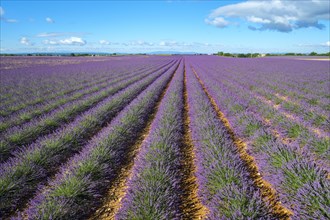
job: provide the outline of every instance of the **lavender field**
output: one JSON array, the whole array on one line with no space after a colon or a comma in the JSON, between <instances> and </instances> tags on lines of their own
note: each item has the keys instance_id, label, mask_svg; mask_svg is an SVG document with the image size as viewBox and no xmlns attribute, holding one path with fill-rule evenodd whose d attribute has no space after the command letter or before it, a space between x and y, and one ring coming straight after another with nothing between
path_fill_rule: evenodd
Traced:
<instances>
[{"instance_id":1,"label":"lavender field","mask_svg":"<svg viewBox=\"0 0 330 220\"><path fill-rule=\"evenodd\" d=\"M298 219L330 219L330 62L326 60L301 60L293 58L231 58L215 56L140 56L83 57L1 57L0 68L0 219Z\"/></svg>"}]
</instances>

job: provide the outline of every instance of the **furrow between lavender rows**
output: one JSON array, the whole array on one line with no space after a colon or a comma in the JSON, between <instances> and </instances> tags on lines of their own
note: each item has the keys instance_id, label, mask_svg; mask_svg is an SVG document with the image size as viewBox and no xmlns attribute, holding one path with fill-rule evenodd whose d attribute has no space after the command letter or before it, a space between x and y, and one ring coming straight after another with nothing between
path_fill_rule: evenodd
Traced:
<instances>
[{"instance_id":1,"label":"furrow between lavender rows","mask_svg":"<svg viewBox=\"0 0 330 220\"><path fill-rule=\"evenodd\" d=\"M176 64L172 64L172 66L163 69L147 77L136 82L113 96L107 98L93 108L78 117L71 123L51 134L40 139L36 142L16 153L14 158L12 158L7 162L1 165L0 170L0 213L6 214L10 214L19 207L21 207L24 203L35 191L40 183L44 182L52 174L57 171L58 166L74 154L82 149L87 140L97 133L101 129L119 112L134 99L154 81L166 72L170 72Z\"/></svg>"},{"instance_id":2,"label":"furrow between lavender rows","mask_svg":"<svg viewBox=\"0 0 330 220\"><path fill-rule=\"evenodd\" d=\"M255 170L251 173L251 165L252 161L246 161L251 158L242 158L242 151L231 135L231 133L219 117L208 95L190 68L187 68L187 84L189 111L191 122L190 127L197 157L197 170L196 175L200 188L198 192L203 204L210 210L206 218L213 219L236 219L249 218L254 219L259 218L268 219L289 218L290 212L282 207L276 197L270 198L265 198L265 194L269 193L262 189L264 186L256 184L253 173ZM188 61L187 66L192 65Z\"/></svg>"},{"instance_id":3,"label":"furrow between lavender rows","mask_svg":"<svg viewBox=\"0 0 330 220\"><path fill-rule=\"evenodd\" d=\"M42 105L35 106L31 106L31 108L27 108L12 115L1 121L0 122L0 133L4 132L14 126L21 125L32 120L36 117L41 117L45 114L55 110L60 107L67 103L81 99L88 95L93 94L107 87L123 80L131 78L133 76L138 75L144 72L155 71L164 67L165 66L161 66L156 69L155 67L146 69L138 70L134 72L129 72L126 74L120 73L115 76L109 76L88 86L82 88L72 93L62 96L57 99L48 102Z\"/></svg>"},{"instance_id":4,"label":"furrow between lavender rows","mask_svg":"<svg viewBox=\"0 0 330 220\"><path fill-rule=\"evenodd\" d=\"M279 196L280 200L285 206L293 211L292 219L303 219L312 218L321 219L329 217L326 211L330 195L329 187L330 183L326 164L318 166L314 159L306 150L294 145L287 145L281 142L273 135L268 127L263 127L261 122L254 115L250 115L246 109L243 113L234 112L231 108L234 104L228 106L225 100L229 97L231 101L236 105L249 101L247 100L241 101L232 94L224 92L219 84L212 75L206 74L200 74L206 84L206 87L212 96L215 97L215 102L220 106L224 108L227 114L231 115L229 122L233 125L234 131L242 137L247 129L241 129L242 126L251 124L260 126L253 137L255 139L248 138L247 150L254 158L259 168L260 176L270 183L271 183ZM215 81L217 86L212 86ZM238 122L243 120L243 124Z\"/></svg>"},{"instance_id":5,"label":"furrow between lavender rows","mask_svg":"<svg viewBox=\"0 0 330 220\"><path fill-rule=\"evenodd\" d=\"M66 104L56 111L28 123L21 127L15 127L9 130L4 134L0 143L0 162L4 162L13 155L13 152L23 146L31 143L41 136L48 134L63 126L67 123L71 121L85 111L86 111L102 101L108 97L124 89L135 82L142 79L147 76L154 72L147 72L130 78L125 80L118 81L116 84L108 86L95 94L88 96L81 100ZM166 68L169 68L170 63Z\"/></svg>"},{"instance_id":6,"label":"furrow between lavender rows","mask_svg":"<svg viewBox=\"0 0 330 220\"><path fill-rule=\"evenodd\" d=\"M39 193L29 202L29 205L25 212L21 213L17 218L46 219L84 219L91 215L101 205L101 198L106 192L111 185L113 181L119 174L123 165L128 162L129 155L135 150L132 147L138 138L142 130L147 124L148 119L165 92L167 86L170 82L179 64L175 64L135 99L122 111L112 121L108 126L103 129L85 146L83 150L64 165L56 176L45 189L41 189Z\"/></svg>"},{"instance_id":7,"label":"furrow between lavender rows","mask_svg":"<svg viewBox=\"0 0 330 220\"><path fill-rule=\"evenodd\" d=\"M151 126L150 132L142 145L134 164L131 176L127 184L128 188L124 197L121 208L115 216L116 219L179 219L187 218L196 219L203 215L201 213L202 207L198 202L197 198L191 198L194 193L187 188L194 189L191 185L183 186L189 182L185 179L188 175L184 175L187 167L182 163L187 163L183 154L184 136L184 129L183 125L184 121L184 71L183 66L180 66L169 87L160 105L154 121Z\"/></svg>"}]
</instances>

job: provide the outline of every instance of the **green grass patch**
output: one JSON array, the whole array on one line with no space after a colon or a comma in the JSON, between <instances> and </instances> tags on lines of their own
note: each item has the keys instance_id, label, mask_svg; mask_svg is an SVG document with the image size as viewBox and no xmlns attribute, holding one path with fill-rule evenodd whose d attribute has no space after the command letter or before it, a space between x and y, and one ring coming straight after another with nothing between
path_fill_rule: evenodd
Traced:
<instances>
[{"instance_id":1,"label":"green grass patch","mask_svg":"<svg viewBox=\"0 0 330 220\"><path fill-rule=\"evenodd\" d=\"M252 136L261 126L261 124L257 122L250 122L250 123L246 125L244 132L244 134L248 136Z\"/></svg>"},{"instance_id":2,"label":"green grass patch","mask_svg":"<svg viewBox=\"0 0 330 220\"><path fill-rule=\"evenodd\" d=\"M313 105L314 106L319 104L319 100L315 99L309 99L307 102L311 105Z\"/></svg>"},{"instance_id":3,"label":"green grass patch","mask_svg":"<svg viewBox=\"0 0 330 220\"><path fill-rule=\"evenodd\" d=\"M231 107L231 111L236 112L234 113L239 113L243 111L244 109L245 108L241 105L239 104L235 104Z\"/></svg>"},{"instance_id":4,"label":"green grass patch","mask_svg":"<svg viewBox=\"0 0 330 220\"><path fill-rule=\"evenodd\" d=\"M297 157L297 155L296 153L283 148L278 148L277 151L271 154L270 161L271 165L276 168L280 168L285 164L293 160Z\"/></svg>"},{"instance_id":5,"label":"green grass patch","mask_svg":"<svg viewBox=\"0 0 330 220\"><path fill-rule=\"evenodd\" d=\"M283 183L284 186L289 193L295 195L298 189L300 189L304 184L311 183L316 180L318 176L315 169L306 165L296 166L294 164L294 166L284 170L285 181Z\"/></svg>"},{"instance_id":6,"label":"green grass patch","mask_svg":"<svg viewBox=\"0 0 330 220\"><path fill-rule=\"evenodd\" d=\"M283 103L283 107L284 109L294 113L297 114L298 114L302 111L299 105L292 103L288 102L284 102L286 103Z\"/></svg>"},{"instance_id":7,"label":"green grass patch","mask_svg":"<svg viewBox=\"0 0 330 220\"><path fill-rule=\"evenodd\" d=\"M316 140L312 142L313 150L318 156L322 156L328 152L330 151L330 139L328 138L320 140ZM329 157L329 153L326 155ZM327 158L328 159L330 160L330 158Z\"/></svg>"},{"instance_id":8,"label":"green grass patch","mask_svg":"<svg viewBox=\"0 0 330 220\"><path fill-rule=\"evenodd\" d=\"M229 185L241 185L241 183L240 178L236 175L234 170L227 167L216 167L208 177L207 175L207 187L211 196L215 194L216 194L216 192Z\"/></svg>"},{"instance_id":9,"label":"green grass patch","mask_svg":"<svg viewBox=\"0 0 330 220\"><path fill-rule=\"evenodd\" d=\"M274 103L277 105L281 104L283 101L283 100L277 97L274 98Z\"/></svg>"},{"instance_id":10,"label":"green grass patch","mask_svg":"<svg viewBox=\"0 0 330 220\"><path fill-rule=\"evenodd\" d=\"M263 134L265 135L261 135L256 138L253 142L254 149L256 152L260 152L267 143L273 139L272 135L268 134Z\"/></svg>"},{"instance_id":11,"label":"green grass patch","mask_svg":"<svg viewBox=\"0 0 330 220\"><path fill-rule=\"evenodd\" d=\"M304 128L297 124L295 124L291 126L287 129L287 134L289 138L295 139L299 137L305 130Z\"/></svg>"},{"instance_id":12,"label":"green grass patch","mask_svg":"<svg viewBox=\"0 0 330 220\"><path fill-rule=\"evenodd\" d=\"M323 115L316 115L316 116L313 121L313 125L318 126L322 125L325 121L326 123L327 117Z\"/></svg>"}]
</instances>

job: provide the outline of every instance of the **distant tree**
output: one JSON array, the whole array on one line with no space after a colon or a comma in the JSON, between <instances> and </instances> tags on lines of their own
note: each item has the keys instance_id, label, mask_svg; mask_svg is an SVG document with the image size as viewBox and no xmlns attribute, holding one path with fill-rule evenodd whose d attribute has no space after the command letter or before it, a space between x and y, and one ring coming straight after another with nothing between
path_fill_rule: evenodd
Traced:
<instances>
[{"instance_id":1,"label":"distant tree","mask_svg":"<svg viewBox=\"0 0 330 220\"><path fill-rule=\"evenodd\" d=\"M329 56L330 58L330 52L325 53L317 54L320 56Z\"/></svg>"},{"instance_id":2,"label":"distant tree","mask_svg":"<svg viewBox=\"0 0 330 220\"><path fill-rule=\"evenodd\" d=\"M315 52L312 52L308 55L312 56L316 56L319 55Z\"/></svg>"},{"instance_id":3,"label":"distant tree","mask_svg":"<svg viewBox=\"0 0 330 220\"><path fill-rule=\"evenodd\" d=\"M229 57L233 57L234 56L230 53L224 53L223 56Z\"/></svg>"},{"instance_id":4,"label":"distant tree","mask_svg":"<svg viewBox=\"0 0 330 220\"><path fill-rule=\"evenodd\" d=\"M225 53L221 51L222 52L218 52L213 55L215 55L229 57L247 58L252 58L259 57L262 55L259 53L245 53L247 54L243 53L233 54L229 53ZM268 55L271 56L271 54Z\"/></svg>"},{"instance_id":5,"label":"distant tree","mask_svg":"<svg viewBox=\"0 0 330 220\"><path fill-rule=\"evenodd\" d=\"M241 58L245 58L248 57L248 54L247 54L239 53L241 54L237 54L237 57Z\"/></svg>"}]
</instances>

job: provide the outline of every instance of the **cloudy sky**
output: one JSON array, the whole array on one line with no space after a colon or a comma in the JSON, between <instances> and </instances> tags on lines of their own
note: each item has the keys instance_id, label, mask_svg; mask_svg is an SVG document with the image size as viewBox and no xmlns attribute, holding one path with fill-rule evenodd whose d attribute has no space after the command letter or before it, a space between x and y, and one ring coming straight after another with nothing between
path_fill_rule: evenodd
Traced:
<instances>
[{"instance_id":1,"label":"cloudy sky","mask_svg":"<svg viewBox=\"0 0 330 220\"><path fill-rule=\"evenodd\" d=\"M329 0L265 0L197 1L78 1L35 1L1 0L0 5L1 27L1 53L32 52L133 52L173 51L213 53L218 51L235 52L328 52L330 47L329 31L330 5Z\"/></svg>"}]
</instances>

